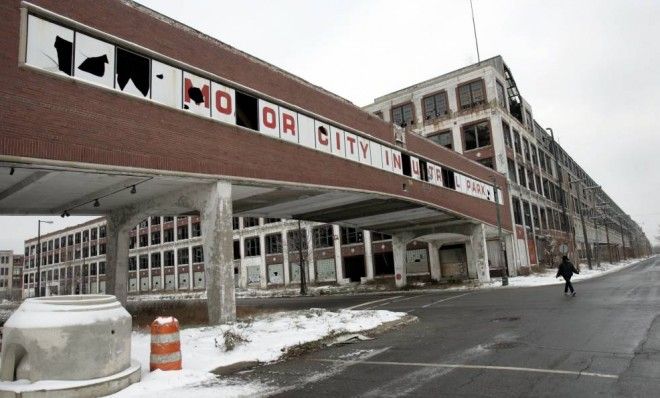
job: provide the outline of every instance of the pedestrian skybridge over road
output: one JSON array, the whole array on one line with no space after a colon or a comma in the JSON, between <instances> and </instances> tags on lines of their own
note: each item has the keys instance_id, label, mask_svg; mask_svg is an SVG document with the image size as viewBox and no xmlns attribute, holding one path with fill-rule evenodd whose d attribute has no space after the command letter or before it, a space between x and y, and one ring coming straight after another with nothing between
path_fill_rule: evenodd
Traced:
<instances>
[{"instance_id":1,"label":"pedestrian skybridge over road","mask_svg":"<svg viewBox=\"0 0 660 398\"><path fill-rule=\"evenodd\" d=\"M496 234L496 182L504 231L512 231L504 177L422 137L397 129L340 98L283 71L133 3L108 1L100 5L80 1L66 4L51 1L13 2L0 7L4 22L1 64L0 187L0 214L106 215L108 219L108 291L125 299L129 228L150 215L201 213L209 303L223 303L209 312L212 323L234 317L231 216L238 215L297 219L340 224L392 234L398 285L405 285L405 243L411 239L425 239L433 243L461 239L471 242L474 274L488 277L485 238Z\"/></svg>"}]
</instances>

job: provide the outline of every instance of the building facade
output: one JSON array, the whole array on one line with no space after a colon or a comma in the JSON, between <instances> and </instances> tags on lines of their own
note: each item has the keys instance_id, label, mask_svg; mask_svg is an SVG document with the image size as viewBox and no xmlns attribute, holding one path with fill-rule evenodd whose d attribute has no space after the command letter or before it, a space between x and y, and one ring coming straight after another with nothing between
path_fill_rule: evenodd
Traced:
<instances>
[{"instance_id":1,"label":"building facade","mask_svg":"<svg viewBox=\"0 0 660 398\"><path fill-rule=\"evenodd\" d=\"M11 299L16 298L14 290L16 288L20 289L21 285L14 276L18 272L22 271L23 256L14 254L12 250L0 250L0 299Z\"/></svg>"},{"instance_id":2,"label":"building facade","mask_svg":"<svg viewBox=\"0 0 660 398\"><path fill-rule=\"evenodd\" d=\"M391 236L328 224L250 217L233 217L235 285L242 288L266 288L300 283L300 258L305 266L306 280L313 284L344 284L353 282L364 283L380 279L393 279L394 265ZM194 291L204 291L205 285L202 240L199 216L158 216L143 220L129 232L128 290L130 294L143 294ZM21 282L23 297L35 296L37 268L41 273L42 295L104 293L106 289L106 222L103 217L89 222L41 236L41 264L36 264L37 238L25 241L25 257ZM407 244L406 267L408 276L425 279L431 275L428 243L413 241ZM459 279L475 277L468 269L465 246L458 245L439 258L443 278Z\"/></svg>"},{"instance_id":3,"label":"building facade","mask_svg":"<svg viewBox=\"0 0 660 398\"><path fill-rule=\"evenodd\" d=\"M577 260L616 260L648 253L649 244L640 227L625 214L616 204L555 140L551 129L544 129L534 117L533 109L520 92L510 70L500 55L377 98L366 110L409 131L428 138L430 145L439 145L449 148L506 176L510 192L511 217L515 227L513 245L514 272L524 271L536 266L551 266L557 262L563 243L569 248L570 255ZM498 259L494 255L490 268L503 269L503 264L494 263Z\"/></svg>"}]
</instances>

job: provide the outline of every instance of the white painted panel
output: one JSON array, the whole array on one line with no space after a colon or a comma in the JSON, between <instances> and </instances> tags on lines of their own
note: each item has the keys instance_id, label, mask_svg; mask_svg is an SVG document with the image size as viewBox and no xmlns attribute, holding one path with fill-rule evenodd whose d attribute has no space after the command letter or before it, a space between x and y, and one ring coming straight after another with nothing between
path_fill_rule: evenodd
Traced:
<instances>
[{"instance_id":1,"label":"white painted panel","mask_svg":"<svg viewBox=\"0 0 660 398\"><path fill-rule=\"evenodd\" d=\"M324 152L331 153L332 149L330 135L330 129L329 125L315 120L315 143L316 149Z\"/></svg>"},{"instance_id":2,"label":"white painted panel","mask_svg":"<svg viewBox=\"0 0 660 398\"><path fill-rule=\"evenodd\" d=\"M346 158L354 161L359 162L359 152L358 137L354 134L345 131L344 136L344 140L345 154Z\"/></svg>"},{"instance_id":3,"label":"white painted panel","mask_svg":"<svg viewBox=\"0 0 660 398\"><path fill-rule=\"evenodd\" d=\"M179 276L179 280L178 289L181 290L188 290L190 287L189 281L189 277L188 273L181 273L177 276Z\"/></svg>"},{"instance_id":4,"label":"white painted panel","mask_svg":"<svg viewBox=\"0 0 660 398\"><path fill-rule=\"evenodd\" d=\"M198 115L206 116L210 116L211 104L211 95L210 80L199 77L188 72L184 71L183 74L183 88L182 86L183 109Z\"/></svg>"},{"instance_id":5,"label":"white painted panel","mask_svg":"<svg viewBox=\"0 0 660 398\"><path fill-rule=\"evenodd\" d=\"M382 145L381 148L382 169L388 171L392 172L392 151L389 147Z\"/></svg>"},{"instance_id":6,"label":"white painted panel","mask_svg":"<svg viewBox=\"0 0 660 398\"><path fill-rule=\"evenodd\" d=\"M165 275L165 290L175 290L175 275L173 274L168 274L170 275Z\"/></svg>"},{"instance_id":7,"label":"white painted panel","mask_svg":"<svg viewBox=\"0 0 660 398\"><path fill-rule=\"evenodd\" d=\"M114 73L115 71L115 80L114 84L116 89L125 93L144 98L150 98L151 74L150 59L132 51L117 47L115 55L116 59Z\"/></svg>"},{"instance_id":8,"label":"white painted panel","mask_svg":"<svg viewBox=\"0 0 660 398\"><path fill-rule=\"evenodd\" d=\"M401 152L397 150L393 149L391 150L392 164L392 170L393 172L398 174L403 175L402 161Z\"/></svg>"},{"instance_id":9,"label":"white painted panel","mask_svg":"<svg viewBox=\"0 0 660 398\"><path fill-rule=\"evenodd\" d=\"M302 114L298 114L299 136L299 143L304 146L312 149L316 148L316 143L315 145L316 137L315 123L314 119Z\"/></svg>"},{"instance_id":10,"label":"white painted panel","mask_svg":"<svg viewBox=\"0 0 660 398\"><path fill-rule=\"evenodd\" d=\"M212 102L211 117L217 120L235 125L236 123L236 114L235 116L236 109L235 90L231 88L215 82L211 82Z\"/></svg>"},{"instance_id":11,"label":"white painted panel","mask_svg":"<svg viewBox=\"0 0 660 398\"><path fill-rule=\"evenodd\" d=\"M429 178L429 182L434 185L439 186L443 186L442 174L442 170L440 166L435 165L431 163L427 163L427 174Z\"/></svg>"},{"instance_id":12,"label":"white painted panel","mask_svg":"<svg viewBox=\"0 0 660 398\"><path fill-rule=\"evenodd\" d=\"M260 267L261 266L257 265L246 266L247 274L247 283L250 284L258 284L260 281Z\"/></svg>"},{"instance_id":13,"label":"white painted panel","mask_svg":"<svg viewBox=\"0 0 660 398\"><path fill-rule=\"evenodd\" d=\"M152 74L151 78L152 100L170 106L180 109L182 105L181 92L182 94L182 71L179 69L152 59Z\"/></svg>"},{"instance_id":14,"label":"white painted panel","mask_svg":"<svg viewBox=\"0 0 660 398\"><path fill-rule=\"evenodd\" d=\"M279 138L279 115L278 106L272 103L260 99L258 100L259 118L259 131L264 134L273 137Z\"/></svg>"},{"instance_id":15,"label":"white painted panel","mask_svg":"<svg viewBox=\"0 0 660 398\"><path fill-rule=\"evenodd\" d=\"M361 164L371 165L371 149L372 143L370 140L360 137L358 137L358 158Z\"/></svg>"},{"instance_id":16,"label":"white painted panel","mask_svg":"<svg viewBox=\"0 0 660 398\"><path fill-rule=\"evenodd\" d=\"M113 87L114 83L114 69L115 61L114 46L110 44L78 32L76 32L75 39L75 65L74 76L83 80L109 87Z\"/></svg>"},{"instance_id":17,"label":"white painted panel","mask_svg":"<svg viewBox=\"0 0 660 398\"><path fill-rule=\"evenodd\" d=\"M319 259L321 260L316 260L316 264L317 280L322 282L325 281L336 281L336 274L335 259Z\"/></svg>"},{"instance_id":18,"label":"white painted panel","mask_svg":"<svg viewBox=\"0 0 660 398\"><path fill-rule=\"evenodd\" d=\"M298 118L298 113L282 107L279 107L279 115L280 137L284 140L289 142L298 143L300 135L299 133Z\"/></svg>"},{"instance_id":19,"label":"white painted panel","mask_svg":"<svg viewBox=\"0 0 660 398\"><path fill-rule=\"evenodd\" d=\"M333 126L330 126L332 150L332 154L340 157L345 158L346 157L344 141L345 141L344 136L344 131L340 129Z\"/></svg>"},{"instance_id":20,"label":"white painted panel","mask_svg":"<svg viewBox=\"0 0 660 398\"><path fill-rule=\"evenodd\" d=\"M284 284L284 268L283 264L271 264L267 266L268 270L268 283L277 284Z\"/></svg>"},{"instance_id":21,"label":"white painted panel","mask_svg":"<svg viewBox=\"0 0 660 398\"><path fill-rule=\"evenodd\" d=\"M382 148L381 144L371 141L369 143L370 148L371 164L371 165L380 169L384 168L383 167L383 158L382 151L381 153Z\"/></svg>"},{"instance_id":22,"label":"white painted panel","mask_svg":"<svg viewBox=\"0 0 660 398\"><path fill-rule=\"evenodd\" d=\"M413 156L410 156L411 168L411 174L414 179L421 180L421 175L420 164L419 159Z\"/></svg>"},{"instance_id":23,"label":"white painted panel","mask_svg":"<svg viewBox=\"0 0 660 398\"><path fill-rule=\"evenodd\" d=\"M203 271L197 271L193 273L193 288L196 289L200 289L205 287L205 275Z\"/></svg>"},{"instance_id":24,"label":"white painted panel","mask_svg":"<svg viewBox=\"0 0 660 398\"><path fill-rule=\"evenodd\" d=\"M44 70L70 76L72 73L74 31L46 21L31 15L28 18L28 29L26 59L26 63Z\"/></svg>"}]
</instances>

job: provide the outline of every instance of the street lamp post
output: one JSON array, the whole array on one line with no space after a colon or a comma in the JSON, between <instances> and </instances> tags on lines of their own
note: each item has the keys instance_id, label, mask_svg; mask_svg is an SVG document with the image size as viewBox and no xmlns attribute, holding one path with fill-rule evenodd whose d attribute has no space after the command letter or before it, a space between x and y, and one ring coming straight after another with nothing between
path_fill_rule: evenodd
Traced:
<instances>
[{"instance_id":1,"label":"street lamp post","mask_svg":"<svg viewBox=\"0 0 660 398\"><path fill-rule=\"evenodd\" d=\"M583 236L585 244L586 256L587 256L588 268L592 270L592 265L591 252L588 239L582 206L582 196L584 196L584 190L589 189L593 189L600 188L600 186L592 186L584 188L580 185L578 185L578 198L577 202L578 206L578 210L582 226ZM569 178L569 185L575 183L579 183L585 180L577 180L571 181Z\"/></svg>"},{"instance_id":2,"label":"street lamp post","mask_svg":"<svg viewBox=\"0 0 660 398\"><path fill-rule=\"evenodd\" d=\"M41 293L40 289L41 285L41 270L40 272L41 264L41 250L40 229L41 223L49 224L53 224L53 221L38 220L38 228L37 251L37 273L35 283L36 281L35 292L35 297L40 297Z\"/></svg>"}]
</instances>

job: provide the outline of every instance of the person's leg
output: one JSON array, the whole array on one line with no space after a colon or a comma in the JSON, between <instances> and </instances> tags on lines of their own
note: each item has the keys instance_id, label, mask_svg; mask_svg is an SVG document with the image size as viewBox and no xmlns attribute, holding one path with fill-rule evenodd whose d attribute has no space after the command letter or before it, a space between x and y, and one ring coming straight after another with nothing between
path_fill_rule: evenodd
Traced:
<instances>
[{"instance_id":1,"label":"person's leg","mask_svg":"<svg viewBox=\"0 0 660 398\"><path fill-rule=\"evenodd\" d=\"M570 281L570 279L567 279L566 283L568 288L570 289L571 294L575 293L574 292L574 289Z\"/></svg>"},{"instance_id":2,"label":"person's leg","mask_svg":"<svg viewBox=\"0 0 660 398\"><path fill-rule=\"evenodd\" d=\"M568 279L563 278L565 279L565 283L564 292L565 294L568 293L568 289L569 283Z\"/></svg>"}]
</instances>

